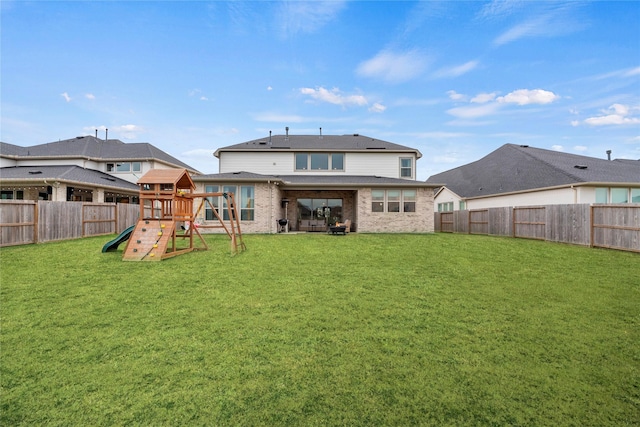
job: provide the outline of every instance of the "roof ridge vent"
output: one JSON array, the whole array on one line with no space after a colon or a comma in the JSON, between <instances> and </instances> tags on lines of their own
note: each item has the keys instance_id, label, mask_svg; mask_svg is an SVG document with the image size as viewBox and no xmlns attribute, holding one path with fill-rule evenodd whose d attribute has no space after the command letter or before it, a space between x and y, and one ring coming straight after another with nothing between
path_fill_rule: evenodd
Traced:
<instances>
[{"instance_id":1,"label":"roof ridge vent","mask_svg":"<svg viewBox=\"0 0 640 427\"><path fill-rule=\"evenodd\" d=\"M588 168L588 166L583 164L577 164L579 165L575 165L574 168L583 170Z\"/></svg>"}]
</instances>

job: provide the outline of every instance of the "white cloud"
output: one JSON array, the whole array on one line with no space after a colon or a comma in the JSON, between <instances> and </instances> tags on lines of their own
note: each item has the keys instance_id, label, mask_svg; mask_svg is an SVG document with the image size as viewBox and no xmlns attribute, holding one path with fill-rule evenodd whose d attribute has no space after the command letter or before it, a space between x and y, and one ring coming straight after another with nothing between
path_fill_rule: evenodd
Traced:
<instances>
[{"instance_id":1,"label":"white cloud","mask_svg":"<svg viewBox=\"0 0 640 427\"><path fill-rule=\"evenodd\" d=\"M496 103L489 103L478 106L468 106L458 107L447 110L447 113L455 117L466 119L471 119L485 116L495 114L500 107L500 105Z\"/></svg>"},{"instance_id":2,"label":"white cloud","mask_svg":"<svg viewBox=\"0 0 640 427\"><path fill-rule=\"evenodd\" d=\"M478 104L486 103L492 101L496 98L496 93L494 92L492 93L482 93L477 95L473 98L472 98L470 102L473 103L480 103Z\"/></svg>"},{"instance_id":3,"label":"white cloud","mask_svg":"<svg viewBox=\"0 0 640 427\"><path fill-rule=\"evenodd\" d=\"M554 145L550 148L554 151L562 152L564 151L564 147L561 145Z\"/></svg>"},{"instance_id":4,"label":"white cloud","mask_svg":"<svg viewBox=\"0 0 640 427\"><path fill-rule=\"evenodd\" d=\"M466 100L467 96L462 94L460 94L453 90L451 90L447 92L447 94L451 100L458 101Z\"/></svg>"},{"instance_id":5,"label":"white cloud","mask_svg":"<svg viewBox=\"0 0 640 427\"><path fill-rule=\"evenodd\" d=\"M387 107L379 103L374 103L369 109L370 112L381 113L385 111Z\"/></svg>"},{"instance_id":6,"label":"white cloud","mask_svg":"<svg viewBox=\"0 0 640 427\"><path fill-rule=\"evenodd\" d=\"M610 106L608 110L604 110L602 115L588 118L584 120L584 123L593 126L617 125L640 124L640 118L634 117L628 117L632 110L638 110L630 107L629 106L616 103Z\"/></svg>"},{"instance_id":7,"label":"white cloud","mask_svg":"<svg viewBox=\"0 0 640 427\"><path fill-rule=\"evenodd\" d=\"M85 98L86 98L90 100L94 100L96 99L95 95L91 94L92 93L87 93L86 95L85 93Z\"/></svg>"},{"instance_id":8,"label":"white cloud","mask_svg":"<svg viewBox=\"0 0 640 427\"><path fill-rule=\"evenodd\" d=\"M356 72L360 76L378 79L391 83L401 83L412 79L420 75L426 69L428 62L427 57L422 53L416 50L399 53L386 50L379 53L374 57L363 62L357 67Z\"/></svg>"},{"instance_id":9,"label":"white cloud","mask_svg":"<svg viewBox=\"0 0 640 427\"><path fill-rule=\"evenodd\" d=\"M287 1L279 3L278 15L275 19L275 22L279 22L281 25L280 29L283 36L288 37L294 36L299 33L311 33L316 31L331 22L340 12L345 6L345 1L315 1L311 2L301 1Z\"/></svg>"},{"instance_id":10,"label":"white cloud","mask_svg":"<svg viewBox=\"0 0 640 427\"><path fill-rule=\"evenodd\" d=\"M316 100L342 106L354 105L361 106L368 104L367 98L362 95L343 95L338 88L333 88L331 91L321 87L315 89L311 88L301 88L300 93L307 95Z\"/></svg>"},{"instance_id":11,"label":"white cloud","mask_svg":"<svg viewBox=\"0 0 640 427\"><path fill-rule=\"evenodd\" d=\"M208 101L209 99L205 96L201 96L199 99L202 101Z\"/></svg>"},{"instance_id":12,"label":"white cloud","mask_svg":"<svg viewBox=\"0 0 640 427\"><path fill-rule=\"evenodd\" d=\"M433 76L441 78L450 77L457 77L461 75L465 74L471 71L476 68L479 62L474 60L475 61L470 61L458 66L451 67L438 70Z\"/></svg>"},{"instance_id":13,"label":"white cloud","mask_svg":"<svg viewBox=\"0 0 640 427\"><path fill-rule=\"evenodd\" d=\"M574 146L573 148L575 151L582 152L588 151L588 147L584 146L581 146L577 145L579 146Z\"/></svg>"},{"instance_id":14,"label":"white cloud","mask_svg":"<svg viewBox=\"0 0 640 427\"><path fill-rule=\"evenodd\" d=\"M580 7L579 2L567 2L561 3L549 2L526 2L526 11L532 16L513 26L504 32L494 40L494 45L499 46L515 41L522 38L533 37L556 37L576 32L581 30L587 25L585 21L580 19L576 9ZM533 3L541 9L529 7Z\"/></svg>"},{"instance_id":15,"label":"white cloud","mask_svg":"<svg viewBox=\"0 0 640 427\"><path fill-rule=\"evenodd\" d=\"M138 125L130 124L126 125L121 125L110 128L114 133L114 136L119 135L127 139L134 139L138 138L139 134L146 132L143 127Z\"/></svg>"},{"instance_id":16,"label":"white cloud","mask_svg":"<svg viewBox=\"0 0 640 427\"><path fill-rule=\"evenodd\" d=\"M497 98L497 101L501 103L514 103L519 105L538 104L550 104L561 97L552 92L540 89L529 90L527 89L520 89L507 94L506 96Z\"/></svg>"},{"instance_id":17,"label":"white cloud","mask_svg":"<svg viewBox=\"0 0 640 427\"><path fill-rule=\"evenodd\" d=\"M640 67L636 67L625 72L623 74L624 77L629 77L633 76L640 75Z\"/></svg>"},{"instance_id":18,"label":"white cloud","mask_svg":"<svg viewBox=\"0 0 640 427\"><path fill-rule=\"evenodd\" d=\"M506 16L510 15L521 8L525 6L526 2L519 0L494 0L484 5L479 13L479 18L492 18Z\"/></svg>"},{"instance_id":19,"label":"white cloud","mask_svg":"<svg viewBox=\"0 0 640 427\"><path fill-rule=\"evenodd\" d=\"M267 91L271 91L274 89L270 86L268 86L267 89Z\"/></svg>"},{"instance_id":20,"label":"white cloud","mask_svg":"<svg viewBox=\"0 0 640 427\"><path fill-rule=\"evenodd\" d=\"M71 101L71 97L69 96L67 92L62 92L64 93L60 94L67 103Z\"/></svg>"}]
</instances>

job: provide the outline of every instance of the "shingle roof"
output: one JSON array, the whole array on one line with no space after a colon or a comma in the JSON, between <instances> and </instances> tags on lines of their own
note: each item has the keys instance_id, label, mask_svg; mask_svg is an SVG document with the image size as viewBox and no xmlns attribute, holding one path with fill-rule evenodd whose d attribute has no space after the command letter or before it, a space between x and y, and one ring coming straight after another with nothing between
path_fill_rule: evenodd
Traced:
<instances>
[{"instance_id":1,"label":"shingle roof","mask_svg":"<svg viewBox=\"0 0 640 427\"><path fill-rule=\"evenodd\" d=\"M317 151L329 151L333 150L348 151L383 150L416 153L419 159L422 154L416 149L405 146L358 134L351 135L275 135L262 138L220 148L214 154L217 158L221 152L228 151L257 151L294 150Z\"/></svg>"},{"instance_id":2,"label":"shingle roof","mask_svg":"<svg viewBox=\"0 0 640 427\"><path fill-rule=\"evenodd\" d=\"M20 147L12 144L0 143L0 154L6 156L31 157L77 157L95 159L104 161L111 160L159 160L194 172L198 171L167 153L148 143L125 143L116 139L103 140L92 136L81 136L76 138L25 147Z\"/></svg>"},{"instance_id":3,"label":"shingle roof","mask_svg":"<svg viewBox=\"0 0 640 427\"><path fill-rule=\"evenodd\" d=\"M62 165L58 166L21 166L0 168L0 181L4 183L8 181L20 182L31 181L41 182L46 180L51 182L58 181L78 183L80 185L95 185L100 187L113 188L138 192L139 188L137 185L105 173L91 169L87 169L72 165Z\"/></svg>"},{"instance_id":4,"label":"shingle roof","mask_svg":"<svg viewBox=\"0 0 640 427\"><path fill-rule=\"evenodd\" d=\"M218 181L231 181L254 182L279 181L285 186L294 186L315 187L320 188L332 186L348 187L387 186L416 187L427 187L431 188L442 185L440 184L436 185L420 181L374 176L334 175L311 175L307 174L293 175L264 175L247 172L237 172L233 173L227 173L203 175L192 178L197 182Z\"/></svg>"},{"instance_id":5,"label":"shingle roof","mask_svg":"<svg viewBox=\"0 0 640 427\"><path fill-rule=\"evenodd\" d=\"M640 161L613 161L512 144L506 144L479 160L429 177L427 182L436 183L444 183L446 187L460 196L466 198L566 185L591 182L598 183L640 183Z\"/></svg>"}]
</instances>

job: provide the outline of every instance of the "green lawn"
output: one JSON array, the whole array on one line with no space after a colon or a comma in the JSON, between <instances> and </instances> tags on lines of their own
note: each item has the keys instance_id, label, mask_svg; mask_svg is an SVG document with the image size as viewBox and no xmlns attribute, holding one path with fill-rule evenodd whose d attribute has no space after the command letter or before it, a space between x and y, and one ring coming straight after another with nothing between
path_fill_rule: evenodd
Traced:
<instances>
[{"instance_id":1,"label":"green lawn","mask_svg":"<svg viewBox=\"0 0 640 427\"><path fill-rule=\"evenodd\" d=\"M317 234L244 236L248 251L231 257L227 238L207 236L211 249L158 262L121 262L121 253L100 253L107 237L1 249L0 425L116 425L371 426L444 425L609 426L640 425L640 255L527 240L460 235L352 235L344 236Z\"/></svg>"}]
</instances>

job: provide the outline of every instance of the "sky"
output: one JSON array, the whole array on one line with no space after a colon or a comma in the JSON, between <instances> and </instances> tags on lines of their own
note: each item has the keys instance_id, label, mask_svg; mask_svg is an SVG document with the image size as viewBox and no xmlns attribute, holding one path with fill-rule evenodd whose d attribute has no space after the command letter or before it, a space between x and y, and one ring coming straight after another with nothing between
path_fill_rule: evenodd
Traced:
<instances>
[{"instance_id":1,"label":"sky","mask_svg":"<svg viewBox=\"0 0 640 427\"><path fill-rule=\"evenodd\" d=\"M128 143L148 142L204 173L218 173L215 149L275 134L310 134L339 135L356 133L419 149L423 157L416 163L418 180L474 161L509 143L602 158L612 149L612 158L640 159L640 1L538 1L526 0L474 1L47 1L0 1L0 141L26 147L86 135L116 138Z\"/></svg>"}]
</instances>

